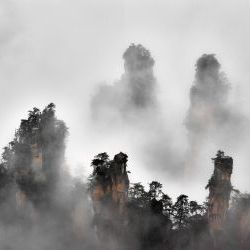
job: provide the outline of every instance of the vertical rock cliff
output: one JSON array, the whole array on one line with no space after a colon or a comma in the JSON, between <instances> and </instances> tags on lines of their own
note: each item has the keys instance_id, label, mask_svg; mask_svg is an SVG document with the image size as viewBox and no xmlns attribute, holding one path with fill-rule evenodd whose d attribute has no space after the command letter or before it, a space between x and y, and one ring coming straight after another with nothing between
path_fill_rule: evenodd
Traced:
<instances>
[{"instance_id":1,"label":"vertical rock cliff","mask_svg":"<svg viewBox=\"0 0 250 250\"><path fill-rule=\"evenodd\" d=\"M233 166L233 158L224 155L224 152L218 151L216 156L217 157L213 158L214 164L214 171L212 176L210 179L206 188L209 188L208 215L208 219L210 232L215 233L223 231L224 227L225 220L229 205L229 201L232 188L231 181L231 177Z\"/></svg>"},{"instance_id":2,"label":"vertical rock cliff","mask_svg":"<svg viewBox=\"0 0 250 250\"><path fill-rule=\"evenodd\" d=\"M119 154L115 155L113 160L109 160L108 155L104 153L97 155L92 162L94 168L90 188L90 195L92 200L94 213L94 222L98 236L100 241L118 237L123 233L123 227L125 223L126 219L126 205L128 196L129 180L126 168L127 166L127 155L121 152Z\"/></svg>"}]
</instances>

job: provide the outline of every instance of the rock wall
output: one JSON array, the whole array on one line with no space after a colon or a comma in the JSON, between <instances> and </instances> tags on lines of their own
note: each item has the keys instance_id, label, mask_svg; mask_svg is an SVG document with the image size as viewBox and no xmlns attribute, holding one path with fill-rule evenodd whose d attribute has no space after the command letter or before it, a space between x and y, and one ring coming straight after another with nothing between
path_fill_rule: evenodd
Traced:
<instances>
[{"instance_id":1,"label":"rock wall","mask_svg":"<svg viewBox=\"0 0 250 250\"><path fill-rule=\"evenodd\" d=\"M233 166L233 158L224 155L224 152L218 151L216 158L213 158L214 164L214 170L213 174L208 183L207 188L209 188L208 207L208 216L209 228L211 232L215 232L222 231L224 227L225 220L229 205L230 196L232 189L231 181L231 177Z\"/></svg>"}]
</instances>

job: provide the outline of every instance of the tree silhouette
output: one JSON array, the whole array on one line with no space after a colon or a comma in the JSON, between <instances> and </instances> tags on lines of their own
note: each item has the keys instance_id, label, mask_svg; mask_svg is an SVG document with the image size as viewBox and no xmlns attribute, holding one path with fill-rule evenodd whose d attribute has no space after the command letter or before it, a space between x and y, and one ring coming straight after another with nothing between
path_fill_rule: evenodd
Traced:
<instances>
[{"instance_id":1,"label":"tree silhouette","mask_svg":"<svg viewBox=\"0 0 250 250\"><path fill-rule=\"evenodd\" d=\"M128 191L128 197L130 201L139 207L140 207L144 208L148 206L149 201L147 192L145 190L144 186L140 183L135 183L131 185Z\"/></svg>"},{"instance_id":2,"label":"tree silhouette","mask_svg":"<svg viewBox=\"0 0 250 250\"><path fill-rule=\"evenodd\" d=\"M159 199L161 197L162 193L162 184L156 181L152 181L149 185L149 190L148 194L151 200L152 199Z\"/></svg>"},{"instance_id":3,"label":"tree silhouette","mask_svg":"<svg viewBox=\"0 0 250 250\"><path fill-rule=\"evenodd\" d=\"M185 228L187 225L187 223L189 215L189 207L188 196L183 194L179 196L178 195L177 200L173 207L174 221L174 225L179 229Z\"/></svg>"},{"instance_id":4,"label":"tree silhouette","mask_svg":"<svg viewBox=\"0 0 250 250\"><path fill-rule=\"evenodd\" d=\"M172 214L172 207L173 205L171 197L167 196L169 195L163 194L161 200L161 201L163 205L163 210L164 214L168 216L169 219Z\"/></svg>"}]
</instances>

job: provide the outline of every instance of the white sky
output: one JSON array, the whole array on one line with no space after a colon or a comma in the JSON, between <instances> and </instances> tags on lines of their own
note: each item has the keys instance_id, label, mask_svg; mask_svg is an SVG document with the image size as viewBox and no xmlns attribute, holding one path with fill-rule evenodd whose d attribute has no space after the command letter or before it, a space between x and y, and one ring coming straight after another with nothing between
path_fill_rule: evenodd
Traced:
<instances>
[{"instance_id":1,"label":"white sky","mask_svg":"<svg viewBox=\"0 0 250 250\"><path fill-rule=\"evenodd\" d=\"M99 83L104 81L110 84L121 76L123 69L122 54L130 43L140 43L150 50L156 62L155 71L159 86L159 97L170 128L175 128L176 137L181 127L189 104L188 95L194 76L194 64L198 57L204 53L215 53L229 79L232 84L232 100L236 105L241 107L244 114L249 117L250 91L249 85L250 75L250 55L249 51L250 39L250 1L236 0L219 1L211 0L172 0L151 0L115 1L105 0L0 0L0 115L1 119L0 132L0 147L4 147L12 138L15 130L19 125L21 119L26 117L28 110L35 106L41 109L50 102L54 102L57 106L57 116L65 121L70 130L70 135L68 139L67 159L72 168L81 171L78 166L84 166L86 174L90 171L89 162L93 155L103 150L113 153L120 151L116 144L105 145L99 144L90 145L91 141L89 134L94 133L88 123L89 107L89 101ZM235 185L241 187L242 191L248 190L246 181L240 178L244 175L249 175L247 171L246 162L242 161L242 166L236 163L239 167L235 174ZM155 176L153 172L144 172L141 165L138 169L131 169L134 181L148 181ZM181 185L175 184L167 188L170 195L186 191ZM201 190L191 196L198 199L205 195L203 188L207 183L202 183ZM209 158L215 154L212 151L206 160L212 166ZM160 180L165 184L164 176L159 176ZM196 187L192 185L190 192Z\"/></svg>"}]
</instances>

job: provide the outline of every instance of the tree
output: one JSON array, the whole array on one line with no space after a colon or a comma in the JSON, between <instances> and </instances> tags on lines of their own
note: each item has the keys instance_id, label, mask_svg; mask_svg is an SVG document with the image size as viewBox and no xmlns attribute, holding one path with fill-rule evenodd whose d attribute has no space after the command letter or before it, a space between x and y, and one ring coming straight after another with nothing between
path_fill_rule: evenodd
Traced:
<instances>
[{"instance_id":1,"label":"tree","mask_svg":"<svg viewBox=\"0 0 250 250\"><path fill-rule=\"evenodd\" d=\"M176 228L181 229L186 227L187 226L187 222L189 215L189 207L188 196L187 196L183 194L179 196L178 195L177 200L173 207L174 220L174 224Z\"/></svg>"},{"instance_id":2,"label":"tree","mask_svg":"<svg viewBox=\"0 0 250 250\"><path fill-rule=\"evenodd\" d=\"M2 158L1 162L2 160L2 166L6 169L7 169L11 168L12 164L11 164L13 161L13 156L14 152L13 151L13 146L12 148L11 144L8 144L10 145L3 148Z\"/></svg>"},{"instance_id":3,"label":"tree","mask_svg":"<svg viewBox=\"0 0 250 250\"><path fill-rule=\"evenodd\" d=\"M95 168L101 165L105 165L108 166L110 162L109 155L105 152L101 153L100 153L95 156L91 163L91 166L95 166L93 167Z\"/></svg>"},{"instance_id":4,"label":"tree","mask_svg":"<svg viewBox=\"0 0 250 250\"><path fill-rule=\"evenodd\" d=\"M162 184L156 181L152 181L149 185L149 190L148 194L150 199L159 199L161 197L162 193Z\"/></svg>"},{"instance_id":5,"label":"tree","mask_svg":"<svg viewBox=\"0 0 250 250\"><path fill-rule=\"evenodd\" d=\"M196 201L190 201L189 206L190 211L191 215L195 215L202 214L203 210L203 206L198 204Z\"/></svg>"},{"instance_id":6,"label":"tree","mask_svg":"<svg viewBox=\"0 0 250 250\"><path fill-rule=\"evenodd\" d=\"M142 207L144 208L148 206L149 199L148 198L147 192L145 190L144 186L140 183L135 183L131 185L128 191L128 197L130 201L131 202L135 204L140 207Z\"/></svg>"},{"instance_id":7,"label":"tree","mask_svg":"<svg viewBox=\"0 0 250 250\"><path fill-rule=\"evenodd\" d=\"M170 218L172 214L172 207L173 205L172 200L168 195L163 193L161 200L161 201L163 205L163 210L164 214L168 216L168 218Z\"/></svg>"}]
</instances>

